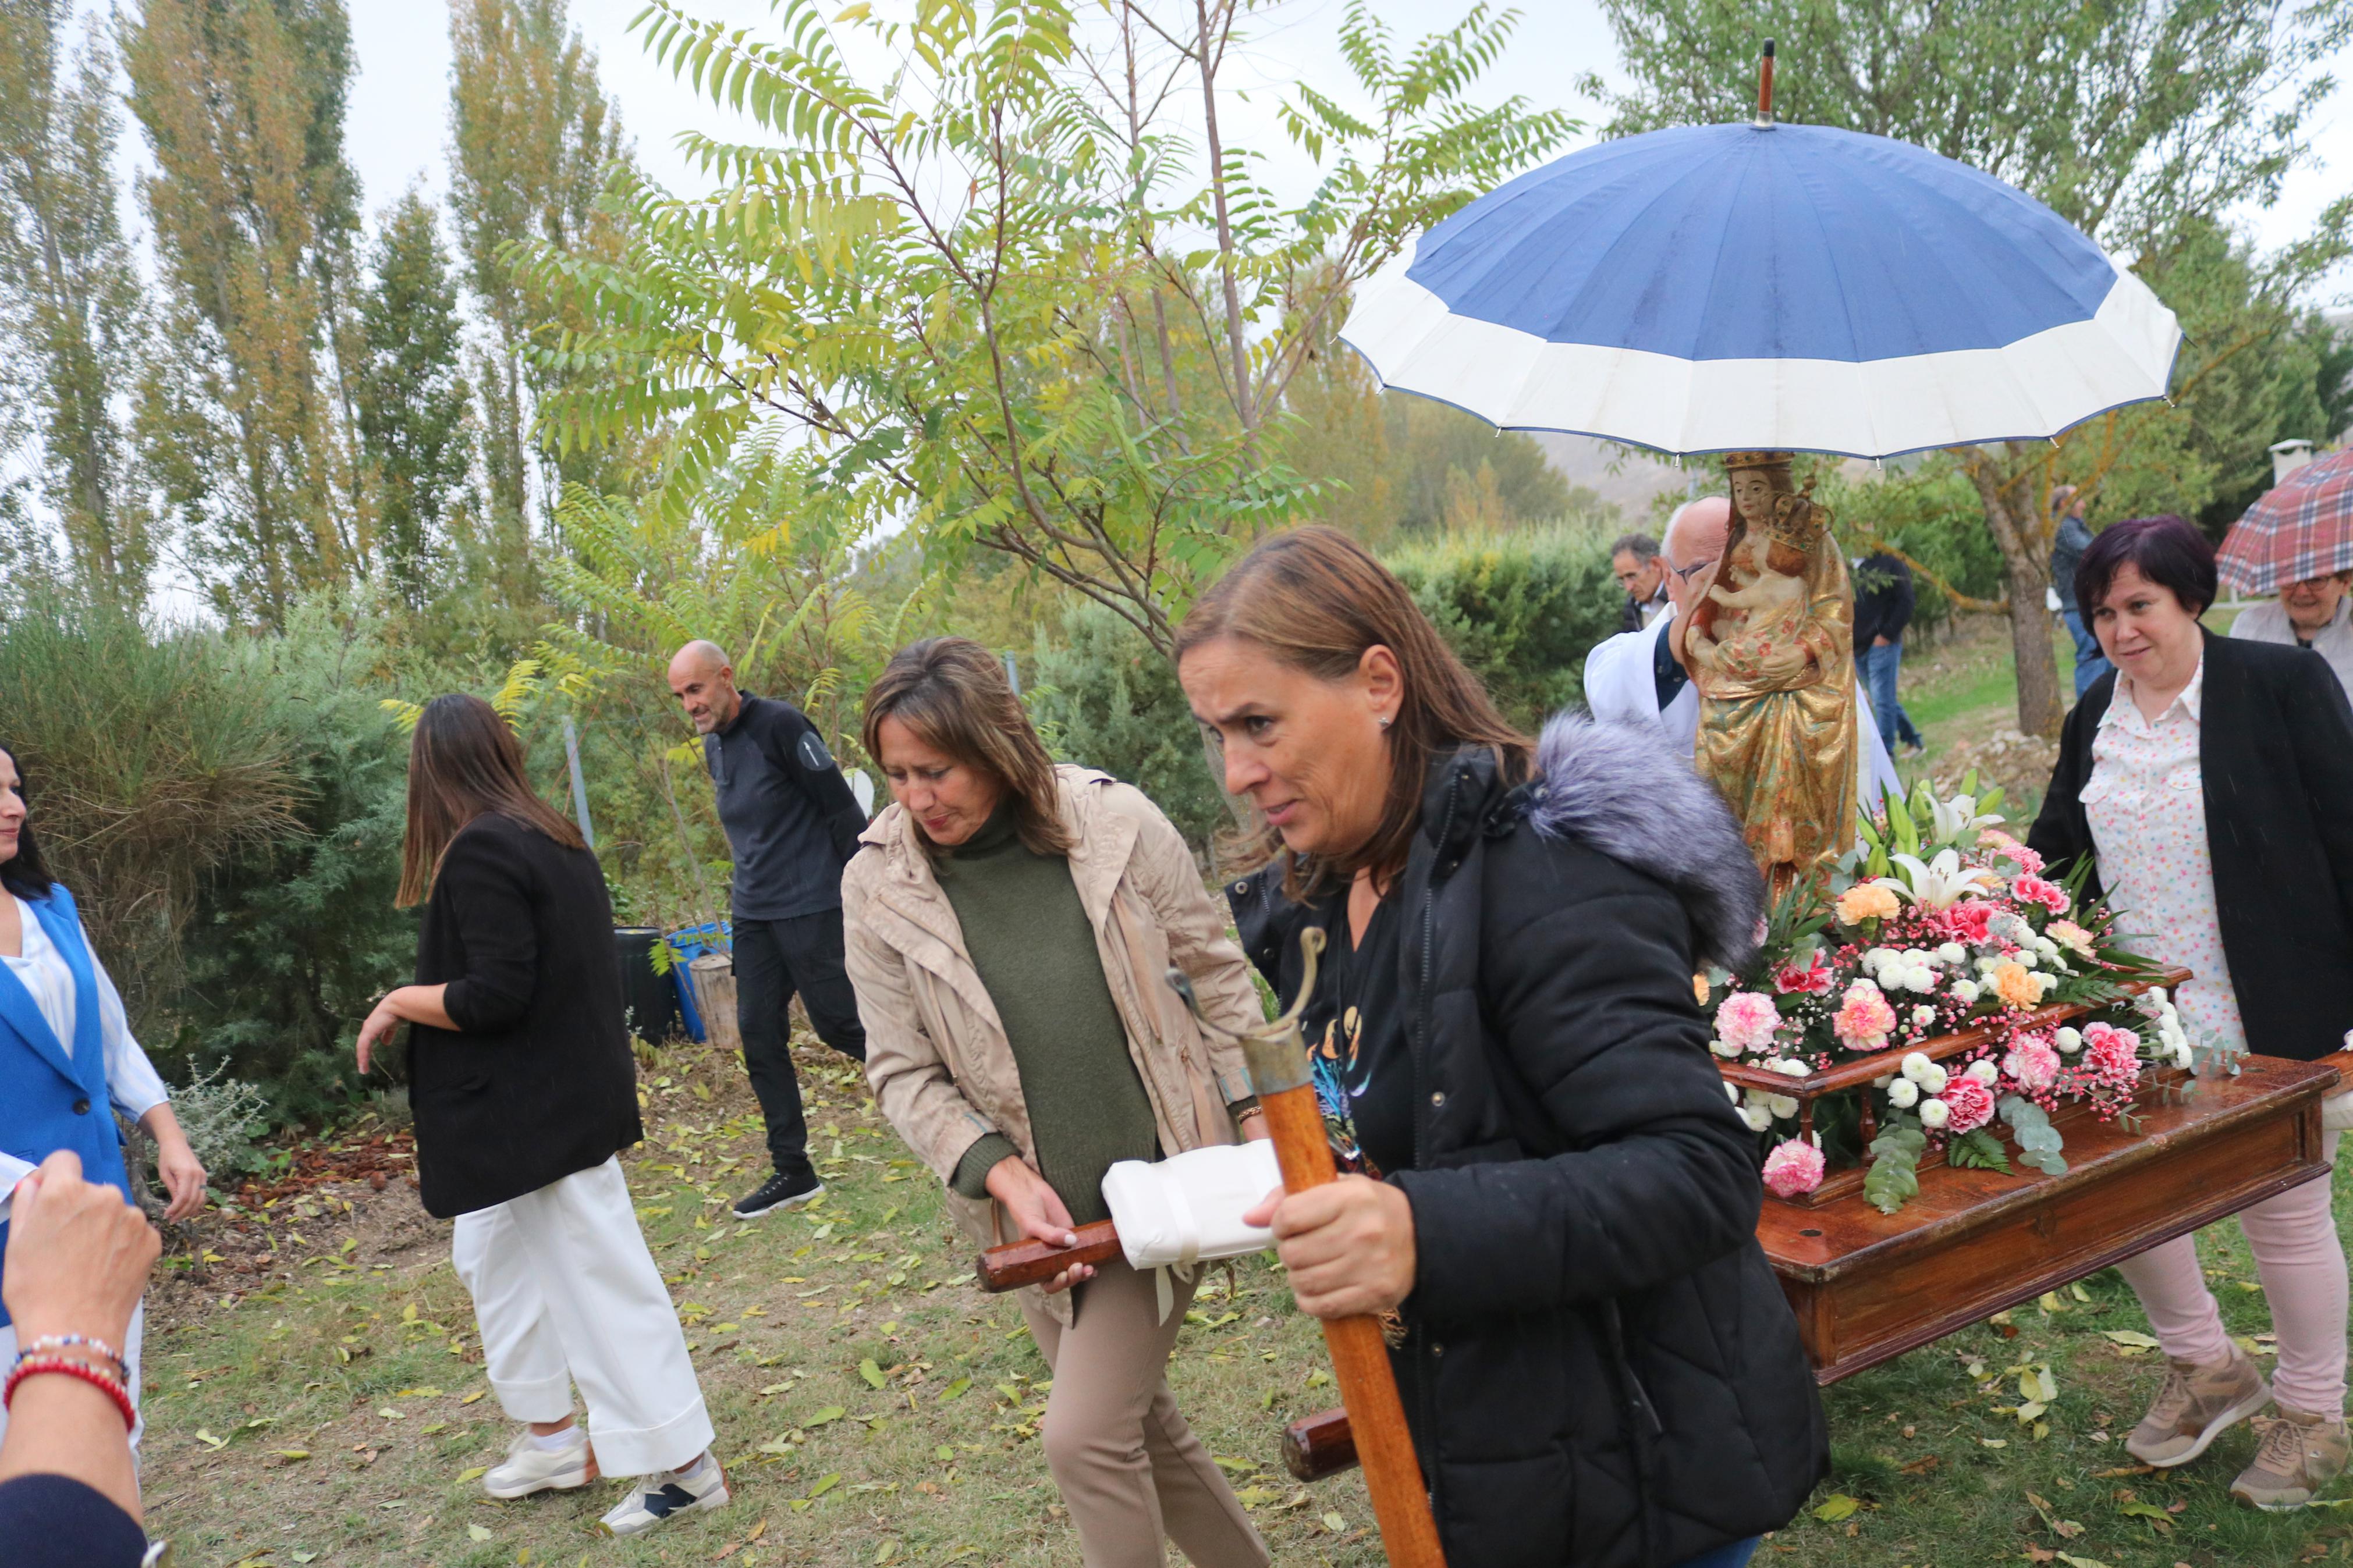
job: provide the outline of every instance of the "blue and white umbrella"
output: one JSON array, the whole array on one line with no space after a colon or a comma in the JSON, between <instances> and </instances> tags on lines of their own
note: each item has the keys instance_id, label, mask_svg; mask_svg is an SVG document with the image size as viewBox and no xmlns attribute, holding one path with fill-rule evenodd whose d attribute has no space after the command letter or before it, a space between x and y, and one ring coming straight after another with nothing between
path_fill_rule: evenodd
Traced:
<instances>
[{"instance_id":1,"label":"blue and white umbrella","mask_svg":"<svg viewBox=\"0 0 2353 1568\"><path fill-rule=\"evenodd\" d=\"M2112 407L2164 395L2180 334L2174 314L2119 263L2037 200L1978 171L1901 142L1820 127L1768 123L1678 128L1596 145L1526 174L1461 210L1362 287L1343 335L1388 386L1454 404L1501 427L1580 433L1678 454L1770 447L1876 458L1961 444L2050 437Z\"/></svg>"}]
</instances>

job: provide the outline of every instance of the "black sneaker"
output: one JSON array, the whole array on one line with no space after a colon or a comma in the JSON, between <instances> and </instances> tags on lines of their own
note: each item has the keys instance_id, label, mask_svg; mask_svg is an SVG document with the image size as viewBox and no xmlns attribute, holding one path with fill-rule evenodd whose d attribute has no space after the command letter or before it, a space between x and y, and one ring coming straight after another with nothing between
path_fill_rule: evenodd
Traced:
<instances>
[{"instance_id":1,"label":"black sneaker","mask_svg":"<svg viewBox=\"0 0 2353 1568\"><path fill-rule=\"evenodd\" d=\"M739 1218L747 1219L771 1211L794 1207L808 1202L822 1194L826 1189L812 1172L792 1176L780 1172L774 1174L756 1190L732 1205L732 1213Z\"/></svg>"}]
</instances>

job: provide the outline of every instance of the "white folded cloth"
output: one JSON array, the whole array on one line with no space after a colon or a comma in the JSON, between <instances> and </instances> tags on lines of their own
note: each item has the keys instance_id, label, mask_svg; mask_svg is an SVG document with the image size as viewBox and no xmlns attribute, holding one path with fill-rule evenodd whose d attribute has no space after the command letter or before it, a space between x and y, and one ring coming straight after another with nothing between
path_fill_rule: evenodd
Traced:
<instances>
[{"instance_id":1,"label":"white folded cloth","mask_svg":"<svg viewBox=\"0 0 2353 1568\"><path fill-rule=\"evenodd\" d=\"M1134 1268L1161 1270L1158 1291L1164 1321L1173 1300L1165 1270L1172 1268L1188 1280L1198 1262L1247 1255L1272 1246L1271 1230L1244 1224L1240 1216L1282 1184L1272 1142L1261 1140L1240 1144L1202 1147L1156 1163L1124 1161L1112 1164L1101 1185L1129 1264Z\"/></svg>"}]
</instances>

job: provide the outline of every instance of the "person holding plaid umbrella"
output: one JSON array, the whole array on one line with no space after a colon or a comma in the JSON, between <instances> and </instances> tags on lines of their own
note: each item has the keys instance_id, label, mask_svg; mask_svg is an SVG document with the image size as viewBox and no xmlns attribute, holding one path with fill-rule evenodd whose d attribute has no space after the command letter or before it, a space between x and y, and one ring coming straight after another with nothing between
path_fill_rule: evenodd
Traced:
<instances>
[{"instance_id":1,"label":"person holding plaid umbrella","mask_svg":"<svg viewBox=\"0 0 2353 1568\"><path fill-rule=\"evenodd\" d=\"M2353 604L2346 591L2353 580L2353 452L2340 452L2306 465L2258 500L2232 528L2217 556L2218 573L2233 586L2253 595L2277 594L2277 599L2242 612L2231 628L2232 637L2308 647L2323 655L2342 687L2353 693Z\"/></svg>"}]
</instances>

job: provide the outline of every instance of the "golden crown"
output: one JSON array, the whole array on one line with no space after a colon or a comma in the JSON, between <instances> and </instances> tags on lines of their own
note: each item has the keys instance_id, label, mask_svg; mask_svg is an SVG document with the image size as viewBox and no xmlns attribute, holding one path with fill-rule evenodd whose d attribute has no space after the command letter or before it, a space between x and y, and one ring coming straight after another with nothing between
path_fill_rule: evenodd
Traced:
<instances>
[{"instance_id":1,"label":"golden crown","mask_svg":"<svg viewBox=\"0 0 2353 1568\"><path fill-rule=\"evenodd\" d=\"M1806 495L1785 494L1776 498L1772 518L1766 530L1769 541L1810 553L1823 533L1828 521L1828 514Z\"/></svg>"},{"instance_id":2,"label":"golden crown","mask_svg":"<svg viewBox=\"0 0 2353 1568\"><path fill-rule=\"evenodd\" d=\"M1794 453L1787 451L1751 450L1727 452L1722 455L1722 463L1726 471L1747 468L1788 468L1793 463Z\"/></svg>"}]
</instances>

